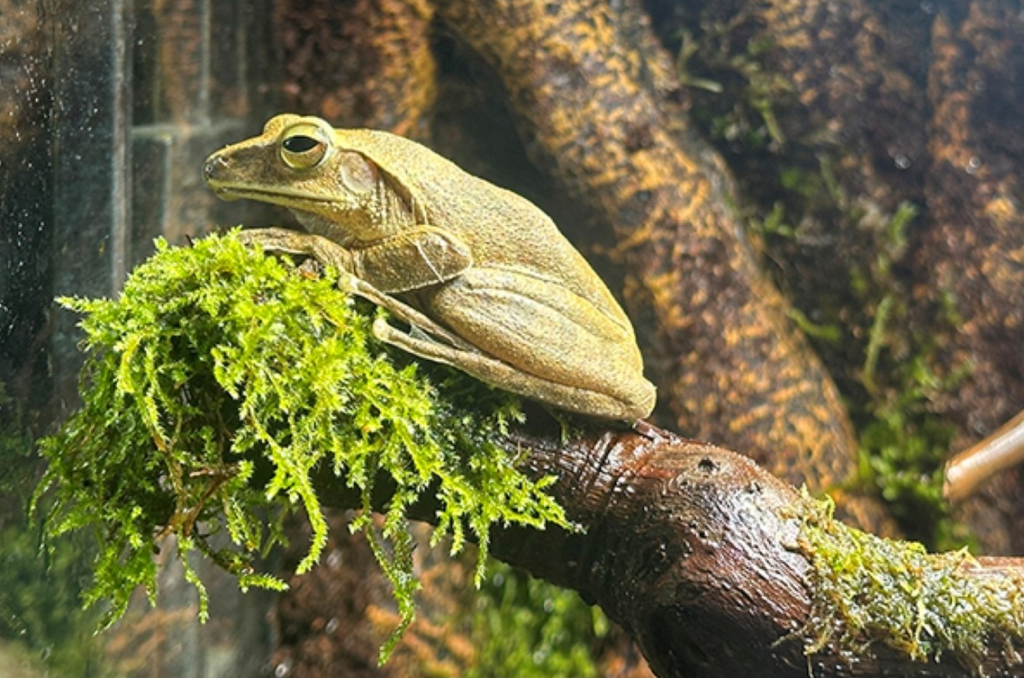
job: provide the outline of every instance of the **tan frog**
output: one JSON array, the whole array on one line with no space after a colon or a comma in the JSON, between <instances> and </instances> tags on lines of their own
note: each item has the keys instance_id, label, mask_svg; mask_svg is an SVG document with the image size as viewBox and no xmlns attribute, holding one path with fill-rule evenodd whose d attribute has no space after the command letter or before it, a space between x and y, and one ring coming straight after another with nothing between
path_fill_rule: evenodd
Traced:
<instances>
[{"instance_id":1,"label":"tan frog","mask_svg":"<svg viewBox=\"0 0 1024 678\"><path fill-rule=\"evenodd\" d=\"M243 231L243 237L269 250L308 255L342 272L341 286L384 307L412 329L407 333L379 318L373 327L376 337L418 356L454 366L487 383L564 409L601 418L635 420L649 415L655 403L655 389L642 375L642 361L629 320L601 280L545 213L522 197L473 176L418 143L384 132L360 129L334 129L320 118L280 115L267 122L262 135L224 148L207 158L203 176L217 195L225 199L251 198L288 207L309 233L277 228Z\"/></svg>"}]
</instances>

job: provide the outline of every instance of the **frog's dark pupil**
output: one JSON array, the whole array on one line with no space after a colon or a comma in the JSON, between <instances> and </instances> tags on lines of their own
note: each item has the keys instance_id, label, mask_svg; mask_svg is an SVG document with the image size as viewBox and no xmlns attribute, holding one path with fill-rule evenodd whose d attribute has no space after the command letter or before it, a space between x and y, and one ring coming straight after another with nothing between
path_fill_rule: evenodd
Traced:
<instances>
[{"instance_id":1,"label":"frog's dark pupil","mask_svg":"<svg viewBox=\"0 0 1024 678\"><path fill-rule=\"evenodd\" d=\"M308 136L302 135L297 135L284 140L283 145L286 150L293 153L302 153L311 150L319 144L318 140Z\"/></svg>"}]
</instances>

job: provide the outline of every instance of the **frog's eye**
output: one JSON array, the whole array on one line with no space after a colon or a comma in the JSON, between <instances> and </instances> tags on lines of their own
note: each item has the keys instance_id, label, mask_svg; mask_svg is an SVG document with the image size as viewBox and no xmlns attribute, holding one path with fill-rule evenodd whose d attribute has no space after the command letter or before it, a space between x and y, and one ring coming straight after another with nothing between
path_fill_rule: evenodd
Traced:
<instances>
[{"instance_id":1,"label":"frog's eye","mask_svg":"<svg viewBox=\"0 0 1024 678\"><path fill-rule=\"evenodd\" d=\"M330 140L327 132L321 127L312 123L299 123L286 130L281 136L279 150L281 159L287 167L297 170L303 170L312 168L320 164L327 155L330 145Z\"/></svg>"}]
</instances>

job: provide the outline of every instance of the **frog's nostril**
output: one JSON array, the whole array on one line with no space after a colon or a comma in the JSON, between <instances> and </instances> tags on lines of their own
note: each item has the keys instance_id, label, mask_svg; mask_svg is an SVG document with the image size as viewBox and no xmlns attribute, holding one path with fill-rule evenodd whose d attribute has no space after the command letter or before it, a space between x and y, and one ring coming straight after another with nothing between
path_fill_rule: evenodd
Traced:
<instances>
[{"instance_id":1,"label":"frog's nostril","mask_svg":"<svg viewBox=\"0 0 1024 678\"><path fill-rule=\"evenodd\" d=\"M228 163L226 159L221 155L214 155L206 160L203 167L203 174L204 180L209 181L212 179L216 179L218 173L227 167Z\"/></svg>"}]
</instances>

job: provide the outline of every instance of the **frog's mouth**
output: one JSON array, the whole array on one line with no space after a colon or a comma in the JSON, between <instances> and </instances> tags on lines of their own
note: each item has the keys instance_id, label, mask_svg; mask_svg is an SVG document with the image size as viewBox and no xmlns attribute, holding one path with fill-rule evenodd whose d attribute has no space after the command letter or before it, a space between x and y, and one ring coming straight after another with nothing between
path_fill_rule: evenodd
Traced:
<instances>
[{"instance_id":1,"label":"frog's mouth","mask_svg":"<svg viewBox=\"0 0 1024 678\"><path fill-rule=\"evenodd\" d=\"M226 200L251 199L301 209L303 204L314 203L329 203L338 202L337 198L330 198L304 191L287 187L272 188L254 187L210 180L208 184L212 191L220 198Z\"/></svg>"},{"instance_id":2,"label":"frog's mouth","mask_svg":"<svg viewBox=\"0 0 1024 678\"><path fill-rule=\"evenodd\" d=\"M299 208L304 204L318 203L320 204L336 202L336 198L290 186L285 183L281 185L269 185L251 183L233 169L229 158L223 153L216 153L207 158L203 166L202 177L212 191L219 197L226 200L250 199Z\"/></svg>"}]
</instances>

